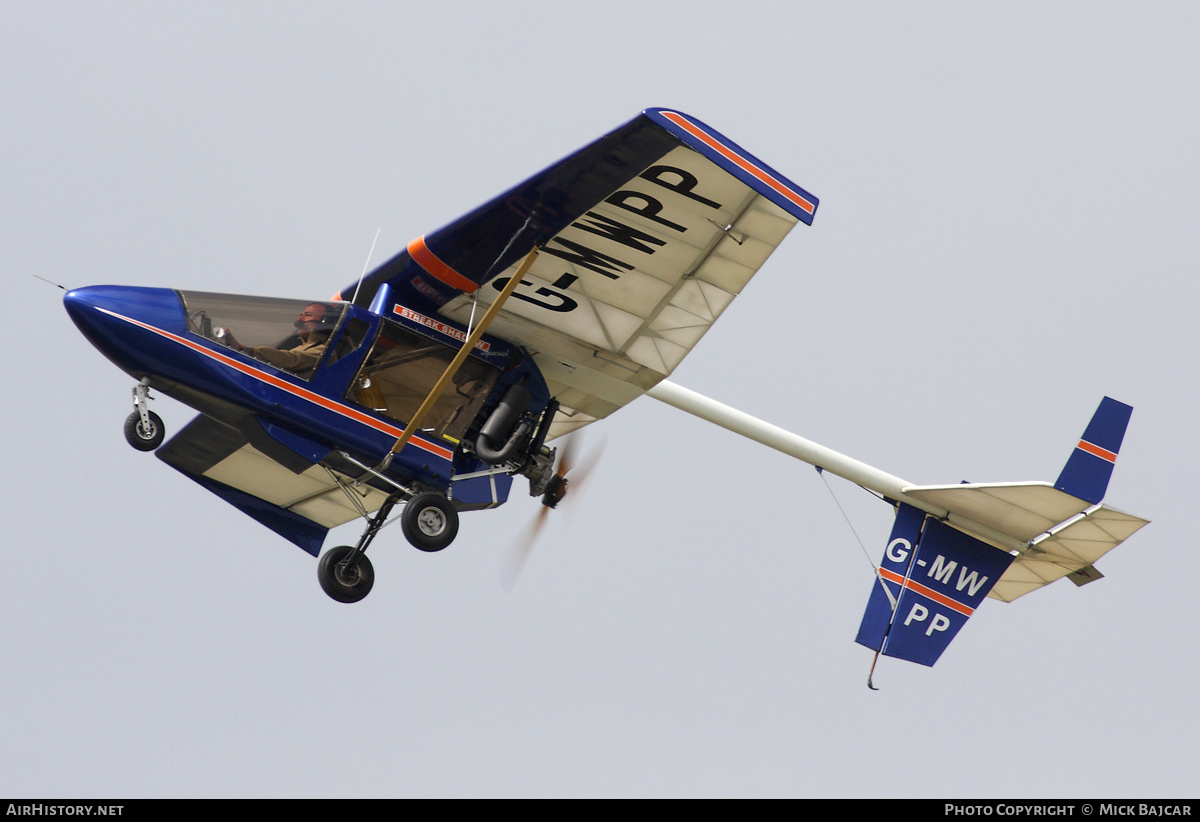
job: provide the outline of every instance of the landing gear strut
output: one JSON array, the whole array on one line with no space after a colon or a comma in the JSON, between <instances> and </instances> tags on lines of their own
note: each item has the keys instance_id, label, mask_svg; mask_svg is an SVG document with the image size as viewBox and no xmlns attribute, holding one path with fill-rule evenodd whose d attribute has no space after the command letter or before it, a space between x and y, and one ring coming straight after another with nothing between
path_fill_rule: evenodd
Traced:
<instances>
[{"instance_id":1,"label":"landing gear strut","mask_svg":"<svg viewBox=\"0 0 1200 822\"><path fill-rule=\"evenodd\" d=\"M387 523L393 509L408 493L399 491L389 496L378 510L367 518L367 525L356 546L341 546L330 549L321 558L318 564L318 579L323 590L334 600L344 603L358 602L370 592L374 581L373 568L365 552L378 533ZM449 499L437 492L423 492L409 497L401 516L402 529L409 541L422 551L431 552L442 550L452 542L458 531L458 513Z\"/></svg>"},{"instance_id":2,"label":"landing gear strut","mask_svg":"<svg viewBox=\"0 0 1200 822\"><path fill-rule=\"evenodd\" d=\"M165 428L160 417L148 409L147 404L149 397L149 380L144 378L133 389L134 412L124 422L124 434L128 443L137 450L146 452L155 450L165 439Z\"/></svg>"},{"instance_id":3,"label":"landing gear strut","mask_svg":"<svg viewBox=\"0 0 1200 822\"><path fill-rule=\"evenodd\" d=\"M392 509L402 496L398 491L389 496L378 510L368 518L368 524L356 546L339 546L331 549L322 556L318 564L318 580L323 590L334 600L344 603L358 602L370 592L374 581L373 567L364 553L385 523Z\"/></svg>"}]
</instances>

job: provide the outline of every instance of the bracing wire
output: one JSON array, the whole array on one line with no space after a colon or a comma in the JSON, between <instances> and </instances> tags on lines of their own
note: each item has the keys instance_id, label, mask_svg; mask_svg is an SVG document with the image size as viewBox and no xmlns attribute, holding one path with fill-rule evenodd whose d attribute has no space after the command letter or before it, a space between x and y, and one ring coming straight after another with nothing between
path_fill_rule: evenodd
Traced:
<instances>
[{"instance_id":1,"label":"bracing wire","mask_svg":"<svg viewBox=\"0 0 1200 822\"><path fill-rule=\"evenodd\" d=\"M822 469L817 466L817 472L822 478L825 485L847 524L854 535L873 573L892 605L894 610L897 604L893 595L884 583L879 573L879 567L874 561L848 515L838 499L836 494L826 478ZM869 489L863 489L872 495L886 501L883 496Z\"/></svg>"},{"instance_id":2,"label":"bracing wire","mask_svg":"<svg viewBox=\"0 0 1200 822\"><path fill-rule=\"evenodd\" d=\"M834 502L838 508L860 547L864 556L871 567L873 574L877 573L877 567L863 541L854 526L851 520L828 481L823 470L819 467L816 467L817 472L822 479Z\"/></svg>"},{"instance_id":3,"label":"bracing wire","mask_svg":"<svg viewBox=\"0 0 1200 822\"><path fill-rule=\"evenodd\" d=\"M897 603L891 592L884 583L879 572L879 568L874 561L850 518L824 474L823 470L817 465L816 470L821 477L835 504L838 508L859 545L864 557L872 569L872 573L891 603L894 616ZM868 674L867 684L868 688L875 691L879 690L873 683L873 676L881 649L877 649ZM882 499L883 497L870 491L870 489L863 489Z\"/></svg>"},{"instance_id":4,"label":"bracing wire","mask_svg":"<svg viewBox=\"0 0 1200 822\"><path fill-rule=\"evenodd\" d=\"M525 223L510 238L495 260L486 271L481 283L486 283L490 277L493 270L524 231L532 223L532 213L526 217ZM467 332L468 336L473 332L475 315L479 300L479 288L472 295L472 302L470 318L467 325Z\"/></svg>"}]
</instances>

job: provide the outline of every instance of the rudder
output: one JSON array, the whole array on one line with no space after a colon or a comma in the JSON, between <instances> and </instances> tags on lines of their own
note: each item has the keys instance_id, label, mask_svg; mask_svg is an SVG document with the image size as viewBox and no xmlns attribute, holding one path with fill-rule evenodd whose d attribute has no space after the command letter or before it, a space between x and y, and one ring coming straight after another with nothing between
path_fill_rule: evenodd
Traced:
<instances>
[{"instance_id":1,"label":"rudder","mask_svg":"<svg viewBox=\"0 0 1200 822\"><path fill-rule=\"evenodd\" d=\"M934 664L1013 560L1012 555L953 528L911 506L900 504L895 523L856 639L858 643L889 656L930 666Z\"/></svg>"},{"instance_id":2,"label":"rudder","mask_svg":"<svg viewBox=\"0 0 1200 822\"><path fill-rule=\"evenodd\" d=\"M1108 397L1104 397L1054 485L1057 489L1094 504L1103 500L1132 412L1132 407Z\"/></svg>"}]
</instances>

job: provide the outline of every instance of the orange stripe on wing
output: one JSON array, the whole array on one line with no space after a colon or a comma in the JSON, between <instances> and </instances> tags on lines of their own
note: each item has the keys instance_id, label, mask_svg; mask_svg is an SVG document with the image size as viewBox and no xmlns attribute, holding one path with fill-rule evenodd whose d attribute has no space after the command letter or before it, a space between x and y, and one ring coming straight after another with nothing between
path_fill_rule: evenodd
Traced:
<instances>
[{"instance_id":1,"label":"orange stripe on wing","mask_svg":"<svg viewBox=\"0 0 1200 822\"><path fill-rule=\"evenodd\" d=\"M1115 452L1109 451L1101 447L1081 439L1077 447L1081 450L1093 455L1101 458L1111 463L1115 463L1117 456Z\"/></svg>"},{"instance_id":2,"label":"orange stripe on wing","mask_svg":"<svg viewBox=\"0 0 1200 822\"><path fill-rule=\"evenodd\" d=\"M424 269L443 283L468 293L473 293L480 286L457 272L434 254L426 245L424 235L408 243L407 250L411 257Z\"/></svg>"},{"instance_id":3,"label":"orange stripe on wing","mask_svg":"<svg viewBox=\"0 0 1200 822\"><path fill-rule=\"evenodd\" d=\"M764 183L809 214L815 213L815 206L762 169L727 147L675 112L663 111L662 115Z\"/></svg>"}]
</instances>

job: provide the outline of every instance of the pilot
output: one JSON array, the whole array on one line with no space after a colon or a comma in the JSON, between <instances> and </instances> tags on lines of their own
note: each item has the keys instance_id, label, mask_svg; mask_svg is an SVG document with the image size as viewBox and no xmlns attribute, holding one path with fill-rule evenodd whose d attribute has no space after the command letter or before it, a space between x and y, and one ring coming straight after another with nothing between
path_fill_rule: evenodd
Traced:
<instances>
[{"instance_id":1,"label":"pilot","mask_svg":"<svg viewBox=\"0 0 1200 822\"><path fill-rule=\"evenodd\" d=\"M329 336L333 329L326 315L330 312L324 303L311 303L305 307L293 324L296 329L296 344L286 349L267 346L242 346L227 330L226 338L230 347L302 377L309 377L324 353Z\"/></svg>"}]
</instances>

